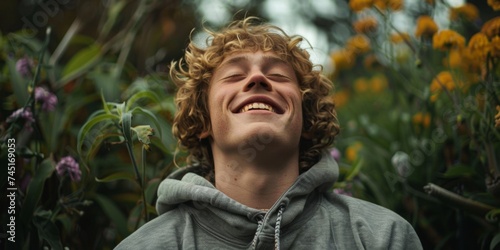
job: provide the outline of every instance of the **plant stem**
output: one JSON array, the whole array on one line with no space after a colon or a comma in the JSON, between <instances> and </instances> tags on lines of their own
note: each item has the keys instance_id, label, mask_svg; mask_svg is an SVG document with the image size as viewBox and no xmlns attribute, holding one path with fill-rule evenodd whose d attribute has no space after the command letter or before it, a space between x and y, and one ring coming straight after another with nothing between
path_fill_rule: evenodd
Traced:
<instances>
[{"instance_id":1,"label":"plant stem","mask_svg":"<svg viewBox=\"0 0 500 250\"><path fill-rule=\"evenodd\" d=\"M482 217L483 217L490 211L494 209L492 206L460 196L439 186L432 183L428 183L424 188L427 193L437 198L442 202L446 204L470 211L470 212Z\"/></svg>"},{"instance_id":2,"label":"plant stem","mask_svg":"<svg viewBox=\"0 0 500 250\"><path fill-rule=\"evenodd\" d=\"M146 150L144 146L142 146L142 170L143 184L146 183L146 176L145 172L146 166ZM145 205L145 218L146 222L149 221L149 215L146 204L146 199L144 189L143 190L143 202Z\"/></svg>"},{"instance_id":3,"label":"plant stem","mask_svg":"<svg viewBox=\"0 0 500 250\"><path fill-rule=\"evenodd\" d=\"M146 220L147 222L148 215L146 199L145 194L143 179L142 179L140 174L138 170L137 162L135 156L133 152L133 146L131 141L127 140L126 143L129 154L134 167L135 172L136 176L136 180L138 181L142 194L143 212Z\"/></svg>"},{"instance_id":4,"label":"plant stem","mask_svg":"<svg viewBox=\"0 0 500 250\"><path fill-rule=\"evenodd\" d=\"M498 169L498 166L496 161L496 157L494 153L494 149L492 144L490 142L486 142L488 143L485 143L485 149L487 156L489 170L491 174L495 177L500 173L500 169Z\"/></svg>"}]
</instances>

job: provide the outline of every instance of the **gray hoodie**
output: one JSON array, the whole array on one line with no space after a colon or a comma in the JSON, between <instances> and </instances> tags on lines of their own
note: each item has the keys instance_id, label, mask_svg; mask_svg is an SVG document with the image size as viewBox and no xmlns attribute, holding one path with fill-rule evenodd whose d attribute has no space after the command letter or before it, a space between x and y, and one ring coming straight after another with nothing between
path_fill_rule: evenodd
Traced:
<instances>
[{"instance_id":1,"label":"gray hoodie","mask_svg":"<svg viewBox=\"0 0 500 250\"><path fill-rule=\"evenodd\" d=\"M121 242L116 249L267 249L348 249L422 249L421 244L412 226L397 214L383 207L358 199L333 193L329 190L338 177L338 165L327 154L308 171L301 174L295 182L278 200L268 212L248 207L230 198L218 190L206 179L189 171L189 167L175 172L160 184L158 194L157 209L159 216L143 226Z\"/></svg>"}]
</instances>

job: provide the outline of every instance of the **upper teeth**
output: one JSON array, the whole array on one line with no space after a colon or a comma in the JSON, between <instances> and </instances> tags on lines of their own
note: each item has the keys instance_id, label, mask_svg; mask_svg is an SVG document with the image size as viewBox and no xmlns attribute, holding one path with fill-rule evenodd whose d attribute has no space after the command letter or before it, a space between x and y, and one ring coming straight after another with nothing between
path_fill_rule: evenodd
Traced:
<instances>
[{"instance_id":1,"label":"upper teeth","mask_svg":"<svg viewBox=\"0 0 500 250\"><path fill-rule=\"evenodd\" d=\"M240 111L241 113L245 112L249 110L259 109L263 110L267 110L273 112L274 112L274 109L270 106L266 104L262 103L252 103L244 106Z\"/></svg>"}]
</instances>

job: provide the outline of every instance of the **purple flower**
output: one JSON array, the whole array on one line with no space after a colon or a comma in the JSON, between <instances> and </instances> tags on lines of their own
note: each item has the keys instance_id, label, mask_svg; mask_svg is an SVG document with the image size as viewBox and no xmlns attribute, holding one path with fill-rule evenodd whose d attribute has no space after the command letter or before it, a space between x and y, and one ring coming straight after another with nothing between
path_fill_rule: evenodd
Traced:
<instances>
[{"instance_id":1,"label":"purple flower","mask_svg":"<svg viewBox=\"0 0 500 250\"><path fill-rule=\"evenodd\" d=\"M346 189L339 188L335 188L333 191L334 193L342 195L351 196L352 198L352 193L349 191L344 190Z\"/></svg>"},{"instance_id":2,"label":"purple flower","mask_svg":"<svg viewBox=\"0 0 500 250\"><path fill-rule=\"evenodd\" d=\"M32 131L33 129L31 125L31 124L35 122L35 120L31 111L30 108L26 107L27 108L21 108L15 111L8 117L6 121L9 123L13 122L19 119L24 121L24 126L28 131Z\"/></svg>"},{"instance_id":3,"label":"purple flower","mask_svg":"<svg viewBox=\"0 0 500 250\"><path fill-rule=\"evenodd\" d=\"M336 148L332 148L330 151L331 156L338 162L339 161L341 156L341 152Z\"/></svg>"},{"instance_id":4,"label":"purple flower","mask_svg":"<svg viewBox=\"0 0 500 250\"><path fill-rule=\"evenodd\" d=\"M33 60L27 57L23 57L16 62L16 69L19 74L23 77L27 77L31 76L32 68L34 67L34 63Z\"/></svg>"},{"instance_id":5,"label":"purple flower","mask_svg":"<svg viewBox=\"0 0 500 250\"><path fill-rule=\"evenodd\" d=\"M58 102L58 100L57 96L43 88L44 87L36 87L35 90L34 96L36 101L41 103L42 105L41 109L44 111L51 111L55 110L55 108Z\"/></svg>"},{"instance_id":6,"label":"purple flower","mask_svg":"<svg viewBox=\"0 0 500 250\"><path fill-rule=\"evenodd\" d=\"M67 173L70 177L72 181L76 181L76 182L80 181L81 177L81 172L78 164L73 157L69 156L65 156L67 157L64 157L57 163L56 168L57 174L61 177L63 177Z\"/></svg>"},{"instance_id":7,"label":"purple flower","mask_svg":"<svg viewBox=\"0 0 500 250\"><path fill-rule=\"evenodd\" d=\"M348 182L350 183L346 183L344 187L334 188L333 191L334 193L342 195L351 196L351 197L353 196L352 189L352 183Z\"/></svg>"}]
</instances>

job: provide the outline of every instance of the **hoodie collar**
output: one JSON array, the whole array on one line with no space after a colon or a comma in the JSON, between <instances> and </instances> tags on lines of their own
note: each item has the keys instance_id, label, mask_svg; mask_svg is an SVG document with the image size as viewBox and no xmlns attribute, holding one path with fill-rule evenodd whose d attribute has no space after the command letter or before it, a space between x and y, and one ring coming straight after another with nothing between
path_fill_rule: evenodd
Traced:
<instances>
[{"instance_id":1,"label":"hoodie collar","mask_svg":"<svg viewBox=\"0 0 500 250\"><path fill-rule=\"evenodd\" d=\"M248 207L230 198L215 188L215 186L203 177L194 173L197 167L192 166L179 169L173 173L160 184L158 191L158 198L156 207L159 214L166 213L181 204L189 204L189 207L197 209L205 215L199 217L199 221L217 232L216 224L228 224L234 228L239 228L241 232L223 232L233 234L243 234L254 233L257 226L256 222L260 219L263 221L262 230L274 230L278 213L281 209L282 214L279 218L281 228L285 227L294 221L295 218L304 212L312 201L311 194L315 191L322 193L327 191L334 183L338 177L338 165L328 153L324 153L320 161L307 171L301 174L288 190L282 195L268 212L263 216L264 213L260 210ZM216 219L211 219L210 214L215 215ZM275 225L265 225L271 223Z\"/></svg>"}]
</instances>

